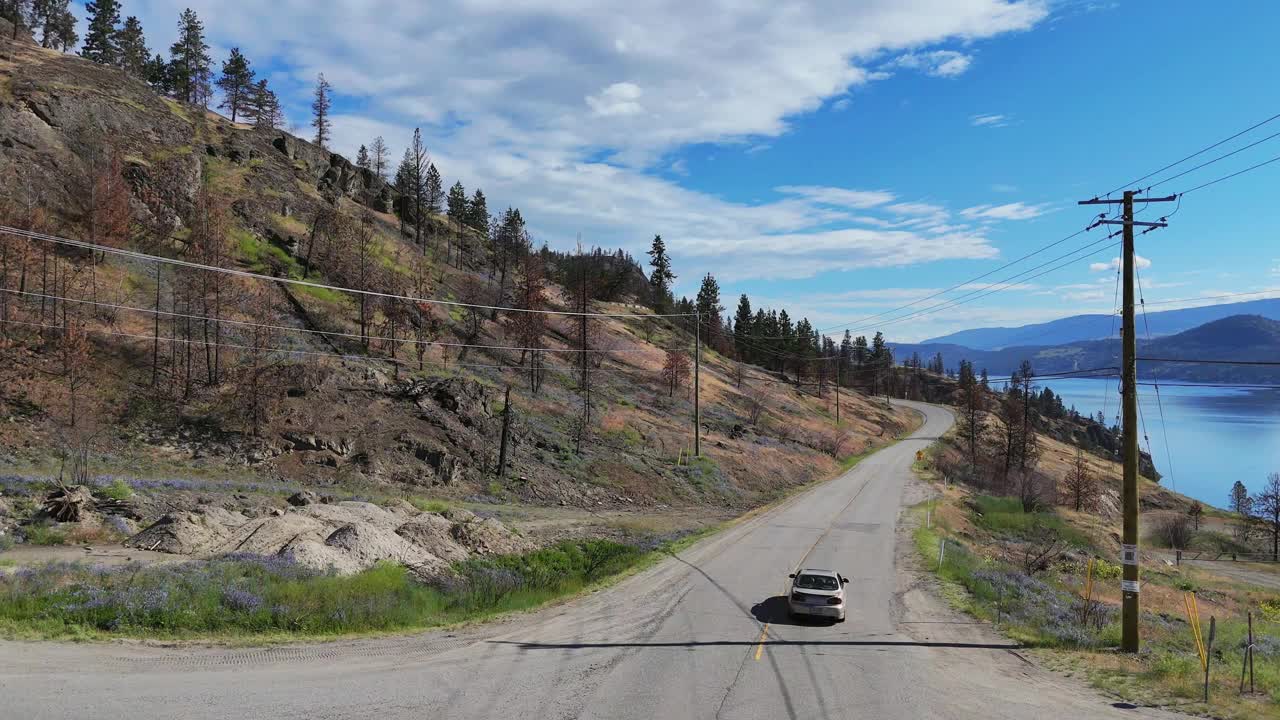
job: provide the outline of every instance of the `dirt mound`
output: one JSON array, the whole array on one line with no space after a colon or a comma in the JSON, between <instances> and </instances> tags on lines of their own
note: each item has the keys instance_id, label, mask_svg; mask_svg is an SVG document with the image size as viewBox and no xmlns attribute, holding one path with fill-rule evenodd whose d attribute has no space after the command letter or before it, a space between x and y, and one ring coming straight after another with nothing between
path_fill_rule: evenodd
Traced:
<instances>
[{"instance_id":1,"label":"dirt mound","mask_svg":"<svg viewBox=\"0 0 1280 720\"><path fill-rule=\"evenodd\" d=\"M465 510L448 510L449 517L399 506L390 509L362 501L294 506L271 515L252 519L214 506L191 512L170 513L126 542L129 547L203 557L240 553L289 556L302 565L349 575L387 560L410 566L420 578L446 572L452 563L464 561L475 554L499 554L523 552L534 546L494 519L483 519Z\"/></svg>"},{"instance_id":2,"label":"dirt mound","mask_svg":"<svg viewBox=\"0 0 1280 720\"><path fill-rule=\"evenodd\" d=\"M214 553L234 534L235 530L249 521L240 513L233 513L218 507L211 506L188 512L179 512L166 514L153 524L123 543L128 547L175 554L198 555Z\"/></svg>"},{"instance_id":3,"label":"dirt mound","mask_svg":"<svg viewBox=\"0 0 1280 720\"><path fill-rule=\"evenodd\" d=\"M487 555L498 554L511 554L525 552L533 549L533 544L515 534L499 522L491 518L478 522L455 523L452 529L452 536L462 545L475 554Z\"/></svg>"},{"instance_id":4,"label":"dirt mound","mask_svg":"<svg viewBox=\"0 0 1280 720\"><path fill-rule=\"evenodd\" d=\"M471 554L468 549L455 540L452 533L453 525L447 518L431 513L425 513L402 525L396 530L396 534L413 544L425 549L446 562L455 562L466 560Z\"/></svg>"}]
</instances>

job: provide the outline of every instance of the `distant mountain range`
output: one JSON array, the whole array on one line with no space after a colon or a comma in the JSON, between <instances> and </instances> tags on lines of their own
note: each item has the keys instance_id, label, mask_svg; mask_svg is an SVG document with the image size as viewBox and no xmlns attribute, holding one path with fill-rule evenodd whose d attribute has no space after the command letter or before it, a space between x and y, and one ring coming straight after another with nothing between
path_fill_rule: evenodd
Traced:
<instances>
[{"instance_id":1,"label":"distant mountain range","mask_svg":"<svg viewBox=\"0 0 1280 720\"><path fill-rule=\"evenodd\" d=\"M1118 319L1104 313L1072 316L1048 322L1012 328L1000 327L970 329L923 341L920 345L953 345L980 350L999 350L1016 346L1055 345L1092 340L1103 340L1118 333ZM1144 335L1149 324L1151 336L1162 336L1176 334L1216 320L1239 315L1254 315L1280 321L1280 299L1261 300L1146 313L1146 319L1138 319Z\"/></svg>"},{"instance_id":2,"label":"distant mountain range","mask_svg":"<svg viewBox=\"0 0 1280 720\"><path fill-rule=\"evenodd\" d=\"M1176 362L1180 359L1252 361L1280 361L1280 321L1258 315L1234 315L1212 321L1172 335L1157 337L1145 340L1146 331L1139 319L1138 356L1160 361L1139 361L1139 377L1202 382L1280 384L1280 367ZM978 370L986 369L992 377L1009 376L1025 360L1030 360L1036 372L1042 374L1118 366L1121 349L1119 340L1114 338L1050 344L1025 345L995 349L976 349L953 343L894 344L895 357L899 362L918 352L924 361L941 352L946 367L955 368L961 359L970 360Z\"/></svg>"}]
</instances>

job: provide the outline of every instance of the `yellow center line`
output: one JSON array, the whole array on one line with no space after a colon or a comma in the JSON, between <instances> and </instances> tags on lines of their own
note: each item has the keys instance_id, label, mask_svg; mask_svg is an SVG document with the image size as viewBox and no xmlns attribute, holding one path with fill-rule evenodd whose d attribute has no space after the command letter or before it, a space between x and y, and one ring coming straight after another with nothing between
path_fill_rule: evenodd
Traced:
<instances>
[{"instance_id":1,"label":"yellow center line","mask_svg":"<svg viewBox=\"0 0 1280 720\"><path fill-rule=\"evenodd\" d=\"M755 653L754 658L758 662L761 658L765 641L767 638L769 625L767 622L763 628Z\"/></svg>"}]
</instances>

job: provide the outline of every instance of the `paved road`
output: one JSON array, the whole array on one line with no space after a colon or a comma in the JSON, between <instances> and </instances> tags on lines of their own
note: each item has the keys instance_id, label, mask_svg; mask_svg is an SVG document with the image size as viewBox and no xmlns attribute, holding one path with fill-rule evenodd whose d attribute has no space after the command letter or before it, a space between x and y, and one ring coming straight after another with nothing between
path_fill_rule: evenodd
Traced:
<instances>
[{"instance_id":1,"label":"paved road","mask_svg":"<svg viewBox=\"0 0 1280 720\"><path fill-rule=\"evenodd\" d=\"M910 571L904 533L894 532L914 453L952 425L948 411L919 404L927 422L912 438L867 458L853 470L615 587L553 609L455 634L429 633L411 637L252 650L0 643L0 716L18 718L310 718L498 718L689 719L943 718L1126 717L1154 715L1146 711L1116 710L1101 698L1026 663L1003 640L943 608L919 587L925 581ZM849 619L841 625L797 625L787 621L780 596L788 573L800 565L836 568L851 579Z\"/></svg>"}]
</instances>

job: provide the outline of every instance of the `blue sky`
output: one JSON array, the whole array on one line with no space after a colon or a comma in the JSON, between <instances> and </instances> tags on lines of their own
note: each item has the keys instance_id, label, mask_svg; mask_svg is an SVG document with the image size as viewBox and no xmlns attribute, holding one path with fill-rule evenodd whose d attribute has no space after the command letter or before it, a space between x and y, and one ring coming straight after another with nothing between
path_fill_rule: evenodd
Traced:
<instances>
[{"instance_id":1,"label":"blue sky","mask_svg":"<svg viewBox=\"0 0 1280 720\"><path fill-rule=\"evenodd\" d=\"M457 0L430 4L360 1L124 0L124 13L140 15L152 49L168 48L181 9L190 4L204 19L217 62L237 44L282 93L290 118L306 135L310 86L323 71L336 88L335 148L347 153L381 133L398 156L414 126L421 126L445 179L483 188L492 207L519 206L538 241L569 248L579 232L587 243L643 253L654 233L662 233L676 261L677 291L692 294L703 271L717 274L728 307L745 291L756 304L784 307L824 328L879 313L988 271L1085 225L1092 211L1074 201L1103 192L1279 112L1274 91L1280 56L1272 50L1280 4L1243 2L1225 13L1219 5L975 0L891 0L795 3L636 3ZM1280 288L1279 164L1189 196L1170 228L1139 239L1148 301ZM883 327L891 340L912 341L976 325L1014 325L1111 308L1114 283L1106 252L979 301ZM1156 190L1174 192L1280 154L1279 138ZM1101 237L1099 230L988 280L996 280ZM1280 120L1205 158L1280 130ZM854 326L872 333L880 322Z\"/></svg>"}]
</instances>

